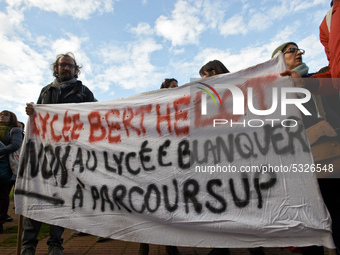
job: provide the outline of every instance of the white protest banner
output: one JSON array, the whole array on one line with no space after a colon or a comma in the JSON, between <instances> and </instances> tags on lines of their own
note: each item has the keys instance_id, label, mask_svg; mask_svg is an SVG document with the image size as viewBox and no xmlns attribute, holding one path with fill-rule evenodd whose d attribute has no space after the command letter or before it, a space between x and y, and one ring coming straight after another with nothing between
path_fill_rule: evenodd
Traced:
<instances>
[{"instance_id":1,"label":"white protest banner","mask_svg":"<svg viewBox=\"0 0 340 255\"><path fill-rule=\"evenodd\" d=\"M295 96L291 78L279 78L279 73L285 69L282 54L269 61L236 73L216 76L188 84L175 89L165 89L121 99L103 102L76 104L34 105L35 115L30 118L22 152L15 194L16 212L30 218L100 236L129 241L169 245L207 247L273 247L321 245L334 248L330 228L331 220L319 192L309 146L297 107L303 110Z\"/></svg>"}]
</instances>

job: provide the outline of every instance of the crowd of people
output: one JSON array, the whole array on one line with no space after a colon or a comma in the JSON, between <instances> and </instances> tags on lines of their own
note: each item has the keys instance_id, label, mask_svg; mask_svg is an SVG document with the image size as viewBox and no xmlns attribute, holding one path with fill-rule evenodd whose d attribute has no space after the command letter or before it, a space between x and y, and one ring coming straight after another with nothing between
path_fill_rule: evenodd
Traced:
<instances>
[{"instance_id":1,"label":"crowd of people","mask_svg":"<svg viewBox=\"0 0 340 255\"><path fill-rule=\"evenodd\" d=\"M340 67L339 63L340 55L340 30L339 23L340 15L339 10L340 0L331 1L331 10L325 17L320 26L320 40L324 47L329 63L328 69L314 73L309 73L309 68L303 61L302 56L306 53L294 42L286 42L276 48L272 54L272 58L280 51L283 55L288 69L281 73L282 76L290 76L294 78L295 86L309 89L313 94L313 98L303 105L313 114L309 116L302 114L302 120L306 129L318 124L322 120L327 120L338 134L340 127L340 106L339 97L340 85L338 79L333 78L340 78ZM51 104L72 103L93 102L97 101L90 89L85 86L78 78L80 67L72 53L59 54L52 66L54 81L42 89L36 104ZM15 184L15 173L12 169L9 158L11 154L20 149L24 135L24 123L18 121L16 115L12 112L4 110L0 112L0 233L2 233L4 223L14 220L8 214L10 192ZM339 179L318 179L323 198L332 218L332 225L333 239L336 246L336 254L340 254L340 204L336 196L336 191L340 184ZM38 241L37 236L43 223L32 219L24 218L22 241L22 255L34 255ZM62 245L63 241L62 235L64 231L63 227L50 225L50 236L47 242L49 255L63 255ZM220 60L214 60L205 64L199 71L199 75L204 79L216 75L228 73L230 72ZM323 247L315 246L298 248L301 254L324 254ZM178 81L174 78L163 80L160 89L170 89L178 87ZM229 248L213 248L209 254L230 254ZM150 252L148 244L141 243L139 253L141 255L146 255ZM167 253L171 255L180 254L176 246L166 246ZM249 249L250 254L265 254L263 247ZM29 117L34 113L33 104L27 103L26 112ZM74 236L81 236L87 233L74 232Z\"/></svg>"}]
</instances>

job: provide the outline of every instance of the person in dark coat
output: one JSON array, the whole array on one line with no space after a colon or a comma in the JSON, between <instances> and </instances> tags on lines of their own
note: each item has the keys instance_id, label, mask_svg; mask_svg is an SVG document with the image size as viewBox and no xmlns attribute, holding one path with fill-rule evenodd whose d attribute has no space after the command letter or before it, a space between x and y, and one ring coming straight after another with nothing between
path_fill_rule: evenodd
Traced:
<instances>
[{"instance_id":1,"label":"person in dark coat","mask_svg":"<svg viewBox=\"0 0 340 255\"><path fill-rule=\"evenodd\" d=\"M16 115L12 112L5 110L0 113L0 233L4 232L3 231L3 224L8 221L8 213L7 215L10 200L9 196L11 188L11 184L12 170L10 166L9 159L9 155L13 152L17 151L20 147L22 143L22 137Z\"/></svg>"},{"instance_id":2,"label":"person in dark coat","mask_svg":"<svg viewBox=\"0 0 340 255\"><path fill-rule=\"evenodd\" d=\"M53 75L55 79L52 83L42 88L37 104L50 104L71 103L94 102L96 101L92 92L77 79L81 68L77 63L74 56L70 51L69 53L57 55L56 60L52 65ZM24 218L23 229L23 236L22 241L23 249L20 255L34 255L37 243L37 236L41 228L42 222L27 218ZM63 241L62 235L64 231L64 228L59 226L50 225L50 236L46 243L49 245L48 254L51 255L63 255L63 249L62 245ZM27 103L26 114L30 116L34 113L33 105L31 103Z\"/></svg>"}]
</instances>

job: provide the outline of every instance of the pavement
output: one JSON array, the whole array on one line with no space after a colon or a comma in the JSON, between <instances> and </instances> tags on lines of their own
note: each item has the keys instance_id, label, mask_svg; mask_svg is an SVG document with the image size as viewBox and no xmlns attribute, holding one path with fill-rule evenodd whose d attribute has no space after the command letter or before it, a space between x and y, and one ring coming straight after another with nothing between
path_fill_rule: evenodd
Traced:
<instances>
[{"instance_id":1,"label":"pavement","mask_svg":"<svg viewBox=\"0 0 340 255\"><path fill-rule=\"evenodd\" d=\"M97 237L91 235L78 237L71 236L73 230L69 229L65 229L63 236L64 240L63 246L65 255L138 255L139 247L139 243L128 242L110 239L105 242L97 242ZM11 222L4 224L4 233L0 234L0 255L17 255L16 249L17 232L11 231L14 233L6 233L12 230L15 230L19 223L19 215L15 214L14 206L13 202L11 202L8 214L15 219ZM182 255L206 255L210 252L211 248L179 247L178 248ZM282 250L279 248L265 248L265 255L290 255L294 254L287 249ZM166 255L165 246L151 244L149 247L149 255ZM36 251L36 255L47 255L48 246L46 244L48 236L39 241ZM230 249L232 255L249 255L248 249ZM325 250L325 255L329 254L326 248ZM10 244L4 245L4 241Z\"/></svg>"}]
</instances>

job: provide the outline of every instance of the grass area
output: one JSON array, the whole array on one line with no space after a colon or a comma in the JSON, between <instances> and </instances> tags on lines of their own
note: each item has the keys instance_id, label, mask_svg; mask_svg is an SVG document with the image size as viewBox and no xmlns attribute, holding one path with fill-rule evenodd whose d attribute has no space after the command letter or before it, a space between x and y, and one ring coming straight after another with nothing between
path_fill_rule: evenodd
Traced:
<instances>
[{"instance_id":1,"label":"grass area","mask_svg":"<svg viewBox=\"0 0 340 255\"><path fill-rule=\"evenodd\" d=\"M17 233L18 231L18 226L14 226L9 228L4 229L4 232L2 232L6 234L13 233Z\"/></svg>"},{"instance_id":2,"label":"grass area","mask_svg":"<svg viewBox=\"0 0 340 255\"><path fill-rule=\"evenodd\" d=\"M12 201L13 203L14 199L14 185L12 189L11 188L10 197L10 201Z\"/></svg>"},{"instance_id":3,"label":"grass area","mask_svg":"<svg viewBox=\"0 0 340 255\"><path fill-rule=\"evenodd\" d=\"M15 247L17 244L17 235L14 235L6 239L0 243L0 247Z\"/></svg>"},{"instance_id":4,"label":"grass area","mask_svg":"<svg viewBox=\"0 0 340 255\"><path fill-rule=\"evenodd\" d=\"M40 231L37 237L38 240L40 240L48 236L49 236L50 225L43 223Z\"/></svg>"},{"instance_id":5,"label":"grass area","mask_svg":"<svg viewBox=\"0 0 340 255\"><path fill-rule=\"evenodd\" d=\"M17 243L17 236L18 228L17 226L13 226L15 227L6 228L3 233L6 234L14 234L1 242L0 243L0 247L15 247ZM49 236L49 225L43 223L40 231L38 235L37 239L40 240L48 236Z\"/></svg>"},{"instance_id":6,"label":"grass area","mask_svg":"<svg viewBox=\"0 0 340 255\"><path fill-rule=\"evenodd\" d=\"M13 234L8 238L0 242L0 247L15 247L17 244L17 238L18 226L12 226L14 227L6 228L5 228L3 233L6 234ZM40 240L48 236L49 236L49 230L50 228L48 224L43 223L39 233L37 237L38 240ZM13 187L10 193L10 199L13 203L14 199L14 187Z\"/></svg>"}]
</instances>

